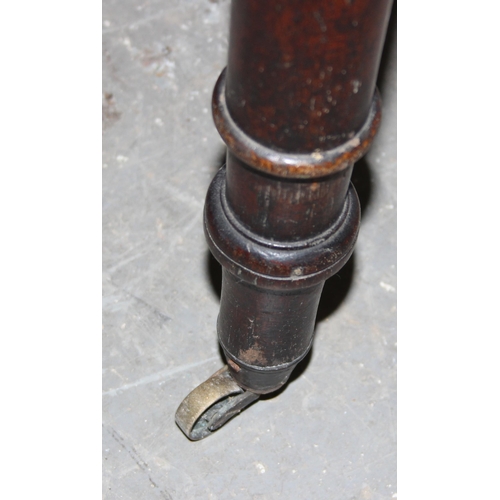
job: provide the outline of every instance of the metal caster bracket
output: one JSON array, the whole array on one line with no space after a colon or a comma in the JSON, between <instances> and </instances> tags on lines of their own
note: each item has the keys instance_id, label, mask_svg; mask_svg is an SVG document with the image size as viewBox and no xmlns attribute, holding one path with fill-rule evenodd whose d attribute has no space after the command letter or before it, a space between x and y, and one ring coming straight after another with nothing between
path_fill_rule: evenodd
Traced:
<instances>
[{"instance_id":1,"label":"metal caster bracket","mask_svg":"<svg viewBox=\"0 0 500 500\"><path fill-rule=\"evenodd\" d=\"M259 394L244 390L236 383L230 374L226 365L197 387L185 398L178 408L175 417L176 423L188 438L194 441L203 439L211 434L221 427L230 419L259 398Z\"/></svg>"}]
</instances>

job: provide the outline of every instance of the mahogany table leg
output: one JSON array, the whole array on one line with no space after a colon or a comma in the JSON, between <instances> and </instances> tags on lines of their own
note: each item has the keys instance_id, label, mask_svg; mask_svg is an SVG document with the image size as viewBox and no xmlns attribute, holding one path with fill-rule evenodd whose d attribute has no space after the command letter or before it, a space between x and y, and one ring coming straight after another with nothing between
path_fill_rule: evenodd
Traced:
<instances>
[{"instance_id":1,"label":"mahogany table leg","mask_svg":"<svg viewBox=\"0 0 500 500\"><path fill-rule=\"evenodd\" d=\"M222 296L217 331L228 365L204 383L210 389L196 389L181 405L176 415L176 422L191 439L203 438L261 395L275 391L285 384L293 370L308 352L312 344L316 312L325 280L340 270L352 253L359 228L360 214L358 198L350 181L353 165L368 149L377 131L381 117L380 99L375 86L392 0L348 0L337 2L326 0L296 0L261 2L249 0L232 0L228 64L215 86L212 105L215 124L228 148L226 165L218 172L208 191L205 207L205 232L210 249L223 268Z\"/></svg>"}]
</instances>

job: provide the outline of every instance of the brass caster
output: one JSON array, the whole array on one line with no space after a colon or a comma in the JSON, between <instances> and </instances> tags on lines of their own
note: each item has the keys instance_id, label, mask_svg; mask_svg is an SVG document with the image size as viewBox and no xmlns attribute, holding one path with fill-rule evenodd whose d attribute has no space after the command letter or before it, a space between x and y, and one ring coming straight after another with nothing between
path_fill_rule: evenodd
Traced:
<instances>
[{"instance_id":1,"label":"brass caster","mask_svg":"<svg viewBox=\"0 0 500 500\"><path fill-rule=\"evenodd\" d=\"M259 398L259 394L244 390L236 383L230 374L226 365L189 393L178 408L175 417L176 423L188 438L194 441L203 439L211 434L221 427L229 420Z\"/></svg>"}]
</instances>

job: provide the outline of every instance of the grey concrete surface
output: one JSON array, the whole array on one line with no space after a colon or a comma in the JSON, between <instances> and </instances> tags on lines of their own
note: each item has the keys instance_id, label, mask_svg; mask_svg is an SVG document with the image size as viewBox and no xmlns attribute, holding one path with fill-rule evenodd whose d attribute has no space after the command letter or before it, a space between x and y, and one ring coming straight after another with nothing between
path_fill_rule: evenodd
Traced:
<instances>
[{"instance_id":1,"label":"grey concrete surface","mask_svg":"<svg viewBox=\"0 0 500 500\"><path fill-rule=\"evenodd\" d=\"M211 92L227 58L229 0L105 0L103 6L103 498L108 499L386 499L397 498L396 477L396 46L394 22L391 27L380 79L384 115L382 127L369 154L355 168L354 181L362 200L363 220L355 254L347 266L327 283L320 307L314 347L290 383L276 396L253 405L212 436L200 442L189 442L173 421L176 408L188 392L222 366L215 330L219 301L219 270L210 258L202 228L203 202L209 183L223 161L225 149L213 125L210 110Z\"/></svg>"}]
</instances>

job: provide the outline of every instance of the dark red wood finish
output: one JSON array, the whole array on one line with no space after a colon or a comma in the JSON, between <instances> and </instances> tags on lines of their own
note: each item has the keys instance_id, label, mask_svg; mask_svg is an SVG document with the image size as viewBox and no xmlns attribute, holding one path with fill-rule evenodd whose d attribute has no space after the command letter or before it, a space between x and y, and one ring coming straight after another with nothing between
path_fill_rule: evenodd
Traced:
<instances>
[{"instance_id":1,"label":"dark red wood finish","mask_svg":"<svg viewBox=\"0 0 500 500\"><path fill-rule=\"evenodd\" d=\"M228 66L216 85L213 102L214 120L228 147L227 165L215 178L208 192L205 210L205 230L211 250L224 268L218 332L232 375L242 387L258 393L272 392L285 383L294 367L307 354L312 342L315 316L324 281L342 267L352 253L359 226L359 202L350 182L353 164L369 147L380 121L380 104L375 85L392 0L294 0L280 1L232 0Z\"/></svg>"},{"instance_id":2,"label":"dark red wood finish","mask_svg":"<svg viewBox=\"0 0 500 500\"><path fill-rule=\"evenodd\" d=\"M317 149L330 149L341 144L361 127L366 119L375 88L375 84L390 12L391 0L290 0L280 1L232 0L226 96L229 110L236 124L250 136L265 145L287 152L311 152Z\"/></svg>"}]
</instances>

